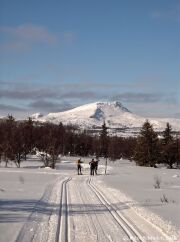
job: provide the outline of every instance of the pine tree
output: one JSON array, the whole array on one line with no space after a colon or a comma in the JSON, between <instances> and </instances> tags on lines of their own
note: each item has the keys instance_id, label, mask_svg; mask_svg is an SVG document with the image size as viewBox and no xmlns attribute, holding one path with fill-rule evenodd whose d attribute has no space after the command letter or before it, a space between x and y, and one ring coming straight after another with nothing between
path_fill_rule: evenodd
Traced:
<instances>
[{"instance_id":1,"label":"pine tree","mask_svg":"<svg viewBox=\"0 0 180 242\"><path fill-rule=\"evenodd\" d=\"M163 142L165 145L169 143L173 140L172 132L172 128L170 124L168 122L166 125L166 128L163 133Z\"/></svg>"},{"instance_id":2,"label":"pine tree","mask_svg":"<svg viewBox=\"0 0 180 242\"><path fill-rule=\"evenodd\" d=\"M113 137L112 136L109 142L108 153L108 157L113 161L114 161L119 158L119 151L118 147L119 149L118 141L118 137L116 136Z\"/></svg>"},{"instance_id":3,"label":"pine tree","mask_svg":"<svg viewBox=\"0 0 180 242\"><path fill-rule=\"evenodd\" d=\"M150 121L146 120L141 129L140 134L137 140L137 145L136 145L134 158L137 164L141 166L147 166L154 167L158 159L158 138L156 133L153 129L153 126L148 122Z\"/></svg>"},{"instance_id":4,"label":"pine tree","mask_svg":"<svg viewBox=\"0 0 180 242\"><path fill-rule=\"evenodd\" d=\"M107 129L108 129L106 125L105 120L102 126L102 129L100 133L100 152L101 156L102 156L106 159L105 166L105 173L106 175L107 167L107 163L108 153L109 139Z\"/></svg>"},{"instance_id":5,"label":"pine tree","mask_svg":"<svg viewBox=\"0 0 180 242\"><path fill-rule=\"evenodd\" d=\"M108 134L107 129L108 129L105 122L104 122L102 126L102 129L100 133L100 155L106 158L107 158L108 152L108 145L109 141L108 138Z\"/></svg>"},{"instance_id":6,"label":"pine tree","mask_svg":"<svg viewBox=\"0 0 180 242\"><path fill-rule=\"evenodd\" d=\"M172 129L170 124L168 122L166 126L166 127L163 133L162 146L161 145L162 149L161 156L162 162L164 162L170 167L168 168L172 168L174 163L176 162L178 156L177 154L178 152L177 145L172 135Z\"/></svg>"}]
</instances>

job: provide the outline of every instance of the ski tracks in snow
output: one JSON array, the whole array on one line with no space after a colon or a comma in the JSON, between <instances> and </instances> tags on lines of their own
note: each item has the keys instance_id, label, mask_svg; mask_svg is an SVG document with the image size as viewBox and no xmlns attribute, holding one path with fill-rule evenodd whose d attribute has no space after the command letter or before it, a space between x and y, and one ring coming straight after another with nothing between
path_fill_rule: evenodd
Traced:
<instances>
[{"instance_id":1,"label":"ski tracks in snow","mask_svg":"<svg viewBox=\"0 0 180 242\"><path fill-rule=\"evenodd\" d=\"M37 242L68 242L67 234L68 230L67 221L68 216L67 211L67 187L66 189L67 184L72 178L65 178L64 180L58 179L52 184L48 185L41 199L37 203L33 209L26 222L19 233L16 239L16 242L28 242L32 241Z\"/></svg>"},{"instance_id":2,"label":"ski tracks in snow","mask_svg":"<svg viewBox=\"0 0 180 242\"><path fill-rule=\"evenodd\" d=\"M126 234L128 238L129 239L123 238L123 240L135 241L139 242L143 242L145 241L141 234L124 218L122 214L119 213L116 209L107 199L97 187L91 183L91 179L90 178L87 182L87 183L92 190L96 195L100 202L106 207L108 212L111 214L115 221L119 224L120 228L122 228Z\"/></svg>"},{"instance_id":3,"label":"ski tracks in snow","mask_svg":"<svg viewBox=\"0 0 180 242\"><path fill-rule=\"evenodd\" d=\"M73 178L69 177L64 178L63 180L59 178L52 184L47 187L42 197L34 208L27 221L22 228L15 242L27 242L31 241L38 242L105 242L113 242L130 241L134 242L159 241L168 241L168 239L165 235L158 232L144 220L131 213L129 208L126 203L120 203L119 199L113 200L112 195L101 189L104 189L96 185L96 180L87 176L73 176ZM150 238L154 233L159 240L155 240ZM126 211L132 215L132 219L125 215Z\"/></svg>"}]
</instances>

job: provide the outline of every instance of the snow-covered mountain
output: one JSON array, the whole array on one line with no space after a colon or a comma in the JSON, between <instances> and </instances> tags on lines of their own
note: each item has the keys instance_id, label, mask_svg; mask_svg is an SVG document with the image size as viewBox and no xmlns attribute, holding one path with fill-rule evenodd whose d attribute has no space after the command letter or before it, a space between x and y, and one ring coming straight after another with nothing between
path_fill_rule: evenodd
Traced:
<instances>
[{"instance_id":1,"label":"snow-covered mountain","mask_svg":"<svg viewBox=\"0 0 180 242\"><path fill-rule=\"evenodd\" d=\"M31 116L34 120L42 122L50 122L57 123L61 122L64 124L69 124L76 125L84 129L98 129L103 123L105 121L107 125L112 132L125 132L127 133L138 132L140 128L146 119L146 118L136 115L131 112L119 102L96 102L77 107L67 111L55 113L50 113L44 116L39 113L34 114ZM160 118L155 119L147 118L153 124L154 129L158 131L162 131L165 127L168 121L172 126L174 131L180 131L180 119L175 119L171 118L167 119L158 119Z\"/></svg>"}]
</instances>

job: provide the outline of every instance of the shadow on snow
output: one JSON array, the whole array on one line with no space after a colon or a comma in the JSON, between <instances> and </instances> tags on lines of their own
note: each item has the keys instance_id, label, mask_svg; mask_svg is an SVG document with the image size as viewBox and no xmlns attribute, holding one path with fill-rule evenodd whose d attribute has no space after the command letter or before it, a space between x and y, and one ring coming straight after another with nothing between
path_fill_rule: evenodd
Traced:
<instances>
[{"instance_id":1,"label":"shadow on snow","mask_svg":"<svg viewBox=\"0 0 180 242\"><path fill-rule=\"evenodd\" d=\"M46 217L46 218L51 216L52 212L55 213L59 214L59 211L60 205L55 204L42 201L38 202L37 200L0 200L0 223L26 222L26 221L30 222L34 221L34 217L36 217L36 220L41 220ZM109 212L105 206L102 204L97 203L93 204L70 204L68 210L69 216L78 215L102 214L108 213ZM129 209L128 202L127 200L127 204L119 202L120 203L112 204L116 211L120 211L125 209ZM161 204L153 204L150 206L161 206ZM137 206L145 206L145 204L140 204ZM114 210L113 208L109 210Z\"/></svg>"}]
</instances>

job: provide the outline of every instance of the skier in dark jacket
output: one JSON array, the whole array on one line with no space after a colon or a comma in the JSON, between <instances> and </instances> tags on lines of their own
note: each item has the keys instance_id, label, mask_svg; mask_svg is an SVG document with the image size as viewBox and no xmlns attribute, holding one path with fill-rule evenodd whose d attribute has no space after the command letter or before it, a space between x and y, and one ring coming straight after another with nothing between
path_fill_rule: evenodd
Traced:
<instances>
[{"instance_id":1,"label":"skier in dark jacket","mask_svg":"<svg viewBox=\"0 0 180 242\"><path fill-rule=\"evenodd\" d=\"M96 158L95 165L95 174L97 175L98 166L99 160L100 159Z\"/></svg>"},{"instance_id":2,"label":"skier in dark jacket","mask_svg":"<svg viewBox=\"0 0 180 242\"><path fill-rule=\"evenodd\" d=\"M94 175L95 165L95 160L93 159L89 162L90 168L90 175Z\"/></svg>"},{"instance_id":3,"label":"skier in dark jacket","mask_svg":"<svg viewBox=\"0 0 180 242\"><path fill-rule=\"evenodd\" d=\"M77 167L78 175L82 175L81 167L82 169L81 164L82 163L84 163L80 160L82 159L78 159L76 163L77 163Z\"/></svg>"}]
</instances>

